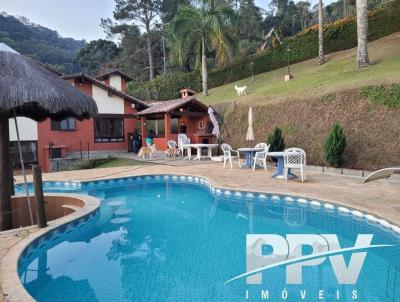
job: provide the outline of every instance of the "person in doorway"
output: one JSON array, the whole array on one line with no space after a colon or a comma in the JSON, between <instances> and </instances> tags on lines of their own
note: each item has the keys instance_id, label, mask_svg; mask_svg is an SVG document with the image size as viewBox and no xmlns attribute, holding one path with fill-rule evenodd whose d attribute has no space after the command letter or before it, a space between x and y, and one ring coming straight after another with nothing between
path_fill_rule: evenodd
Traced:
<instances>
[{"instance_id":1,"label":"person in doorway","mask_svg":"<svg viewBox=\"0 0 400 302\"><path fill-rule=\"evenodd\" d=\"M138 131L139 130L135 130L133 136L132 140L133 146L133 153L137 155L141 147L141 136Z\"/></svg>"},{"instance_id":2,"label":"person in doorway","mask_svg":"<svg viewBox=\"0 0 400 302\"><path fill-rule=\"evenodd\" d=\"M147 147L151 148L153 144L154 137L154 133L155 134L153 130L151 130L147 133L146 138L146 143Z\"/></svg>"}]
</instances>

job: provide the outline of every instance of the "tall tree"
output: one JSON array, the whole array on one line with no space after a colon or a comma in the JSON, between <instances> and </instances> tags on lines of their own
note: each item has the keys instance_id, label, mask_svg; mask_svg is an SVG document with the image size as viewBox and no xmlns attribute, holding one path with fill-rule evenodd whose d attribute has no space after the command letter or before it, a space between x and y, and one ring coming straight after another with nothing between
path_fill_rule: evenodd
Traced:
<instances>
[{"instance_id":1,"label":"tall tree","mask_svg":"<svg viewBox=\"0 0 400 302\"><path fill-rule=\"evenodd\" d=\"M101 69L105 69L113 66L109 66L113 60L119 56L120 50L114 42L102 39L94 40L87 44L82 48L78 52L75 59L79 63L81 68L88 74L94 75Z\"/></svg>"},{"instance_id":2,"label":"tall tree","mask_svg":"<svg viewBox=\"0 0 400 302\"><path fill-rule=\"evenodd\" d=\"M212 51L215 55L215 60L218 65L223 65L228 62L234 45L234 41L227 29L233 23L234 13L231 8L224 3L219 1L218 2L206 0L202 0L200 7L185 6L180 9L171 23L169 37L169 44L175 59L181 64L190 54L194 53L196 57L196 68L201 60L201 67L203 94L208 96L208 64L207 59L208 51Z\"/></svg>"},{"instance_id":3,"label":"tall tree","mask_svg":"<svg viewBox=\"0 0 400 302\"><path fill-rule=\"evenodd\" d=\"M358 40L357 63L357 68L363 68L369 66L368 45L368 15L367 0L356 0L357 18L357 34Z\"/></svg>"},{"instance_id":4,"label":"tall tree","mask_svg":"<svg viewBox=\"0 0 400 302\"><path fill-rule=\"evenodd\" d=\"M301 25L302 32L303 31L306 29L310 22L310 6L311 6L310 2L306 1L301 1L296 4Z\"/></svg>"},{"instance_id":5,"label":"tall tree","mask_svg":"<svg viewBox=\"0 0 400 302\"><path fill-rule=\"evenodd\" d=\"M237 12L239 15L240 20L239 24L240 26L239 31L241 38L251 40L259 38L259 31L262 20L262 16L261 9L255 5L254 0L240 0L239 3L239 7Z\"/></svg>"},{"instance_id":6,"label":"tall tree","mask_svg":"<svg viewBox=\"0 0 400 302\"><path fill-rule=\"evenodd\" d=\"M343 0L343 18L349 17L348 16L348 0Z\"/></svg>"},{"instance_id":7,"label":"tall tree","mask_svg":"<svg viewBox=\"0 0 400 302\"><path fill-rule=\"evenodd\" d=\"M320 64L320 65L325 63L324 55L323 40L323 5L322 0L319 0L319 17L318 15L319 30L318 37L319 47L318 64Z\"/></svg>"},{"instance_id":8,"label":"tall tree","mask_svg":"<svg viewBox=\"0 0 400 302\"><path fill-rule=\"evenodd\" d=\"M144 28L147 48L149 68L149 78L150 80L154 79L155 74L153 41L152 40L154 28L160 10L161 0L114 0L116 4L115 9L113 13L115 20L125 22L125 25L131 25L132 22L137 23ZM102 19L102 24L112 24L111 19Z\"/></svg>"},{"instance_id":9,"label":"tall tree","mask_svg":"<svg viewBox=\"0 0 400 302\"><path fill-rule=\"evenodd\" d=\"M190 5L191 0L162 0L161 3L160 9L160 13L161 19L163 24L168 24L175 16L179 9L179 7L186 6Z\"/></svg>"}]
</instances>

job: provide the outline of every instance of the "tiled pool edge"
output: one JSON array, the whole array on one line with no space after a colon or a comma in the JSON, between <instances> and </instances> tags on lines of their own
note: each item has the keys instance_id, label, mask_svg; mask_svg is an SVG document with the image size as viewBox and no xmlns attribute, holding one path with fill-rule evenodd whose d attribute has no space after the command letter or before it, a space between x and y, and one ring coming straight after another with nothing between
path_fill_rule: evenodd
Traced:
<instances>
[{"instance_id":1,"label":"tiled pool edge","mask_svg":"<svg viewBox=\"0 0 400 302\"><path fill-rule=\"evenodd\" d=\"M352 215L354 219L364 218L371 223L375 223L381 227L391 230L400 236L400 229L399 224L388 219L375 214L370 214L370 212L345 205L343 203L323 198L312 198L292 193L283 194L244 188L243 190L232 189L228 189L220 185L212 178L205 176L197 176L193 174L165 173L144 173L138 175L115 178L109 178L99 179L95 181L91 180L79 181L48 181L55 183L63 184L70 187L76 187L82 184L93 183L103 183L112 182L116 183L118 180L137 179L143 178L149 180L153 177L160 179L161 178L179 182L188 181L186 182L201 184L209 188L212 193L218 196L227 196L239 194L245 194L244 197L252 198L259 197L261 201L267 195L272 196L272 200L281 201L289 203L308 204L313 207L320 208L329 211L335 210L344 215ZM9 273L7 277L12 273L17 276L18 286L11 286L11 290L13 297L3 288L4 292L9 295L6 301L35 301L26 291L19 279L18 272L18 267L19 259L24 249L37 239L47 233L65 224L72 222L89 214L86 214L53 226L45 232L40 233L39 231L22 240L12 248L17 253L17 257L9 260L15 265L9 267ZM0 287L3 287L3 266L0 266ZM87 198L94 198L86 195L68 194L68 196L79 196ZM4 256L3 263L7 261L8 267L10 262ZM15 300L14 297L21 297Z\"/></svg>"},{"instance_id":2,"label":"tiled pool edge","mask_svg":"<svg viewBox=\"0 0 400 302\"><path fill-rule=\"evenodd\" d=\"M96 212L100 205L99 199L88 195L61 193L53 193L45 195L65 196L77 198L85 202L85 206L81 209L64 217L58 219L50 222L47 228L39 229L25 238L21 239L18 243L9 249L5 256L1 259L0 268L0 289L2 292L3 297L0 297L5 301L35 301L26 290L19 278L18 269L19 260L22 254L27 247L36 240L48 233L62 226L83 218Z\"/></svg>"}]
</instances>

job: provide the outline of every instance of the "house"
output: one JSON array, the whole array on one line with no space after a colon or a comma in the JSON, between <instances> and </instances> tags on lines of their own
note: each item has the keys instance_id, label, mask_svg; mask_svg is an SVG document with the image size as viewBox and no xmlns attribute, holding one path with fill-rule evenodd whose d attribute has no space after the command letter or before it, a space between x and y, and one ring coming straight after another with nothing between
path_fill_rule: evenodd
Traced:
<instances>
[{"instance_id":1,"label":"house","mask_svg":"<svg viewBox=\"0 0 400 302\"><path fill-rule=\"evenodd\" d=\"M168 140L177 140L178 133L184 133L190 138L192 143L211 143L213 139L211 132L206 105L195 99L194 92L188 89L181 90L181 98L167 101L145 102L126 94L126 83L132 80L129 76L118 70L109 71L96 77L92 77L84 73L64 75L44 65L43 66L64 79L81 91L95 100L98 108L98 114L90 119L81 121L71 118L60 121L55 121L48 119L39 123L25 117L17 117L17 121L22 152L25 164L35 164L39 163L44 171L51 171L64 168L58 165L70 165L69 160L91 156L103 156L113 152L127 152L131 150L133 144L131 140L133 132L137 130L142 134L143 144L148 131L154 130L156 134L154 141L158 150L166 150ZM15 121L10 119L10 150L12 162L16 168L20 165ZM0 46L0 51L15 51L4 44Z\"/></svg>"},{"instance_id":2,"label":"house","mask_svg":"<svg viewBox=\"0 0 400 302\"><path fill-rule=\"evenodd\" d=\"M128 151L129 138L137 127L137 118L135 114L139 111L148 108L147 104L131 96L126 94L126 83L131 78L119 71L113 71L95 78L89 76L83 73L61 76L87 95L92 96L98 106L98 115L93 118L81 121L71 118L60 121L53 121L49 119L39 123L26 118L18 118L18 123L20 130L20 136L25 163L40 163L44 171L55 170L54 165L62 162L51 160L68 157L84 157L90 154L91 156L103 153ZM10 127L11 152L14 163L18 163L18 157L15 126L11 120Z\"/></svg>"}]
</instances>

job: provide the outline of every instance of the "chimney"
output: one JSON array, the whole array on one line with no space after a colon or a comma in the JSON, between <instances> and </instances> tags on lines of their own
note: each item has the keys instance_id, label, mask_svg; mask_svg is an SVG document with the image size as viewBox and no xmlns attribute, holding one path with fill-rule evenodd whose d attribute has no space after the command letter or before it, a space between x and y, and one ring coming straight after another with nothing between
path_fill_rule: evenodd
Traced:
<instances>
[{"instance_id":1,"label":"chimney","mask_svg":"<svg viewBox=\"0 0 400 302\"><path fill-rule=\"evenodd\" d=\"M181 90L180 89L181 97L182 98L186 98L190 96L192 96L196 94L196 92L186 88Z\"/></svg>"}]
</instances>

